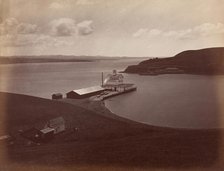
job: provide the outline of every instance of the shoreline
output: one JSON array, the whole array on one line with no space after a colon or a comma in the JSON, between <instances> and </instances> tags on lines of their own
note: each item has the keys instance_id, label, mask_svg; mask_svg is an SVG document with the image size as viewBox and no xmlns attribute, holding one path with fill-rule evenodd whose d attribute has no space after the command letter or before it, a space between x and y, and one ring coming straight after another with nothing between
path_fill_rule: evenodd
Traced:
<instances>
[{"instance_id":1,"label":"shoreline","mask_svg":"<svg viewBox=\"0 0 224 171\"><path fill-rule=\"evenodd\" d=\"M147 125L126 119L118 116L109 111L102 102L95 102L64 99L61 101L44 99L30 96L7 93L0 93L0 106L4 105L7 110L0 109L5 115L1 115L1 121L5 119L5 125L0 125L1 131L6 130L5 134L11 133L16 140L13 145L5 145L0 143L1 148L6 150L6 154L0 154L0 162L5 161L3 167L13 167L17 168L25 165L31 163L37 166L36 170L40 169L40 166L54 166L55 168L68 166L85 166L89 168L90 165L99 168L111 166L115 169L121 167L126 171L133 167L140 170L151 170L163 168L185 169L187 168L191 170L195 168L212 168L213 170L217 168L224 168L223 164L224 158L221 152L224 147L222 140L224 134L223 129L198 130L178 129L159 127ZM25 140L20 137L18 133L18 129L26 129L35 125L42 125L49 119L62 115L69 126L65 132L55 137L51 142L38 145L27 145ZM75 133L71 130L73 126L78 127L79 131Z\"/></svg>"},{"instance_id":2,"label":"shoreline","mask_svg":"<svg viewBox=\"0 0 224 171\"><path fill-rule=\"evenodd\" d=\"M138 74L140 76L153 76L168 75L193 75L208 76L223 76L224 74L224 73L190 73L186 72L180 73L168 73L170 72L164 73L158 73L154 74L148 73L134 72L130 72L122 71L119 73L132 74Z\"/></svg>"},{"instance_id":3,"label":"shoreline","mask_svg":"<svg viewBox=\"0 0 224 171\"><path fill-rule=\"evenodd\" d=\"M65 98L61 100L59 100L59 101L71 104L75 106L78 106L83 108L94 112L100 115L111 118L112 119L117 119L121 121L123 121L129 123L133 123L141 125L149 126L154 127L158 127L160 126L147 125L149 124L142 123L126 118L120 116L115 113L114 113L106 107L104 100L102 101L94 101L87 98L87 99L82 100L76 99L71 99ZM166 129L174 129L176 128L172 128L164 127ZM163 128L162 126L161 128Z\"/></svg>"},{"instance_id":4,"label":"shoreline","mask_svg":"<svg viewBox=\"0 0 224 171\"><path fill-rule=\"evenodd\" d=\"M206 131L212 130L210 131L223 130L224 132L224 128L220 127L207 128L203 128L179 127L171 127L167 126L151 125L146 123L140 122L123 117L113 112L108 108L106 106L104 100L102 101L95 101L88 99L89 98L83 100L75 99L69 99L65 98L61 100L58 101L60 101L71 104L76 106L76 105L88 110L90 110L97 113L97 114L111 118L117 119L121 120L125 122L134 123L138 124L152 127L156 127L164 129L179 130L187 130L199 131L201 130Z\"/></svg>"}]
</instances>

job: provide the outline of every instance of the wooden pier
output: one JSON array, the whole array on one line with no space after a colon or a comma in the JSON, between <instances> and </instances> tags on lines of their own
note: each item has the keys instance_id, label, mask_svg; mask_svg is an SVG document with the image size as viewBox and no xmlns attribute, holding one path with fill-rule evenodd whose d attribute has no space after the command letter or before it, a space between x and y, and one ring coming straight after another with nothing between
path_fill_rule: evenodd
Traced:
<instances>
[{"instance_id":1,"label":"wooden pier","mask_svg":"<svg viewBox=\"0 0 224 171\"><path fill-rule=\"evenodd\" d=\"M100 94L92 97L90 99L94 101L100 101L116 96L128 93L134 91L138 90L137 89L137 87L133 86L134 87L130 87L122 91L116 91L106 90Z\"/></svg>"}]
</instances>

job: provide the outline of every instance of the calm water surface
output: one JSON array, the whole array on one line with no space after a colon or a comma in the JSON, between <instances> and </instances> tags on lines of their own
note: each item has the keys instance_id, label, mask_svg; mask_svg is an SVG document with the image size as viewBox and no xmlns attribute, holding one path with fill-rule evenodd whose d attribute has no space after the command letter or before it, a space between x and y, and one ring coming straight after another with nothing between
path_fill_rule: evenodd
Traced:
<instances>
[{"instance_id":1,"label":"calm water surface","mask_svg":"<svg viewBox=\"0 0 224 171\"><path fill-rule=\"evenodd\" d=\"M24 64L0 65L0 91L10 92L24 94L47 98L51 98L51 94L57 92L65 93L74 89L82 88L101 84L101 71L107 73L112 72L113 69L122 70L128 65L135 64L142 60L140 59L132 59L128 60L104 60L96 62L92 62L56 63L42 63Z\"/></svg>"},{"instance_id":2,"label":"calm water surface","mask_svg":"<svg viewBox=\"0 0 224 171\"><path fill-rule=\"evenodd\" d=\"M109 99L106 102L106 106L113 112L127 118L152 125L160 125L170 127L201 128L205 128L224 127L221 122L223 119L224 114L221 110L222 102L224 102L224 76L209 76L187 75L171 75L149 76L130 75L126 74L126 78L136 84L139 89L135 92Z\"/></svg>"},{"instance_id":3,"label":"calm water surface","mask_svg":"<svg viewBox=\"0 0 224 171\"><path fill-rule=\"evenodd\" d=\"M138 90L134 92L112 98L105 101L107 107L113 112L121 116L137 121L153 125L173 127L202 128L224 127L221 123L224 114L222 114L222 101L224 101L224 76L210 76L188 75L171 75L149 76L141 76L133 74L124 74L126 81L137 84ZM133 59L131 60L118 60L94 62L66 63L23 64L4 65L0 66L0 91L10 92L37 96L45 98L51 98L51 94L57 92L65 93L73 89L99 85L101 81L101 72L109 73L112 69L123 70L127 65L136 64L143 59Z\"/></svg>"}]
</instances>

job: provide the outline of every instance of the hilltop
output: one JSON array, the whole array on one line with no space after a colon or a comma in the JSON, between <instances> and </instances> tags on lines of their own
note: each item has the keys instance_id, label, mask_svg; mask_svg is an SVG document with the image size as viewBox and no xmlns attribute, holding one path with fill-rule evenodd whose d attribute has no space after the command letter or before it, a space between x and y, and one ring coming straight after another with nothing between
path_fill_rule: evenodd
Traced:
<instances>
[{"instance_id":1,"label":"hilltop","mask_svg":"<svg viewBox=\"0 0 224 171\"><path fill-rule=\"evenodd\" d=\"M223 159L220 153L223 149L223 145L221 140L224 132L220 129L204 130L193 130L164 128L146 125L115 116L103 107L102 102L91 102L87 100L80 101L74 100L57 101L22 95L6 93L0 93L1 127L1 135L8 134L14 137L14 144L10 145L5 145L0 143L1 149L5 149L6 153L0 152L0 167L20 170L25 170L32 163L32 170L40 170L40 164L44 167L53 167L53 170L59 168L70 166L74 168L85 167L87 170L93 168L98 170L102 167L111 167L112 170L117 167L123 170L128 170L133 167L142 170L147 170L159 168L176 168L177 170L182 168L213 168L211 169L222 167ZM25 140L19 136L18 130L24 130L36 126L42 126L48 119L63 115L67 125L66 131L56 137L52 141L38 145L27 145ZM80 128L77 133L72 132L72 126Z\"/></svg>"},{"instance_id":2,"label":"hilltop","mask_svg":"<svg viewBox=\"0 0 224 171\"><path fill-rule=\"evenodd\" d=\"M163 58L154 58L144 61L140 62L138 65L128 66L125 70L124 72L129 73L135 73L148 75L167 74L220 74L224 74L224 47L219 47L215 48L211 48L196 50L192 50L184 51L178 54L173 57Z\"/></svg>"}]
</instances>

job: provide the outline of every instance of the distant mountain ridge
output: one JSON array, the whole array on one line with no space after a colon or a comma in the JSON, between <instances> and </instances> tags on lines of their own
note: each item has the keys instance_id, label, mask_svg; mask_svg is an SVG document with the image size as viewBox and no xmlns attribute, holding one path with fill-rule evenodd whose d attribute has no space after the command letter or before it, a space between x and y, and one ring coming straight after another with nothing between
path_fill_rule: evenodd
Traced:
<instances>
[{"instance_id":1,"label":"distant mountain ridge","mask_svg":"<svg viewBox=\"0 0 224 171\"><path fill-rule=\"evenodd\" d=\"M128 66L125 70L124 72L129 73L137 73L146 75L165 74L178 74L182 73L191 74L224 74L224 47L218 47L214 48L209 48L197 50L190 50L184 51L178 54L173 57L163 58L155 58L144 61L141 62L137 65Z\"/></svg>"},{"instance_id":2,"label":"distant mountain ridge","mask_svg":"<svg viewBox=\"0 0 224 171\"><path fill-rule=\"evenodd\" d=\"M41 57L0 57L0 64L8 64L25 63L41 63L58 62L90 62L94 61L94 59L90 60L90 59L72 58L71 59L67 58L68 59L58 58L51 58L45 57L47 58Z\"/></svg>"},{"instance_id":3,"label":"distant mountain ridge","mask_svg":"<svg viewBox=\"0 0 224 171\"><path fill-rule=\"evenodd\" d=\"M103 60L115 60L124 59L128 59L137 58L135 57L127 57L123 56L119 57L105 56L82 56L64 55L42 55L38 56L0 56L0 64L8 64L27 63L47 63L52 62L50 63L63 62L93 62Z\"/></svg>"}]
</instances>

